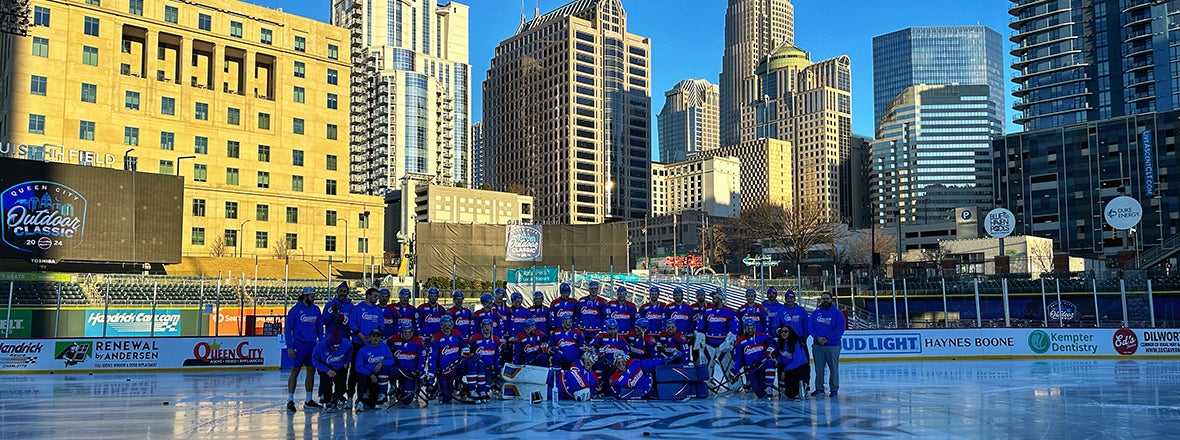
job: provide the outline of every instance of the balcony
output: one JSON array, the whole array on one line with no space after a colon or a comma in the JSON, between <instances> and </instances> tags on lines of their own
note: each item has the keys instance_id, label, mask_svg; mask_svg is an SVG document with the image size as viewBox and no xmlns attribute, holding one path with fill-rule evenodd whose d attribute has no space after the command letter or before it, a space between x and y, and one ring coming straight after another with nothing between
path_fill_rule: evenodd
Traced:
<instances>
[{"instance_id":1,"label":"balcony","mask_svg":"<svg viewBox=\"0 0 1180 440\"><path fill-rule=\"evenodd\" d=\"M1126 6L1121 12L1125 13L1134 10L1149 6L1156 0L1126 0Z\"/></svg>"},{"instance_id":2,"label":"balcony","mask_svg":"<svg viewBox=\"0 0 1180 440\"><path fill-rule=\"evenodd\" d=\"M1138 93L1134 93L1126 95L1127 101L1132 102L1141 101L1156 98L1153 94L1145 92L1140 92Z\"/></svg>"},{"instance_id":3,"label":"balcony","mask_svg":"<svg viewBox=\"0 0 1180 440\"><path fill-rule=\"evenodd\" d=\"M1130 73L1141 69L1150 68L1154 67L1154 63L1150 61L1134 61L1126 65L1125 72Z\"/></svg>"},{"instance_id":4,"label":"balcony","mask_svg":"<svg viewBox=\"0 0 1180 440\"><path fill-rule=\"evenodd\" d=\"M1131 88L1139 86L1143 86L1154 83L1155 81L1152 75L1145 75L1141 76L1137 76L1129 80L1125 87Z\"/></svg>"},{"instance_id":5,"label":"balcony","mask_svg":"<svg viewBox=\"0 0 1180 440\"><path fill-rule=\"evenodd\" d=\"M1068 7L1060 9L1038 13L1030 11L1022 13L1017 16L1010 17L1008 26L1014 30L1019 30L1021 26L1031 21L1047 17L1056 14L1073 11L1071 7Z\"/></svg>"},{"instance_id":6,"label":"balcony","mask_svg":"<svg viewBox=\"0 0 1180 440\"><path fill-rule=\"evenodd\" d=\"M1034 7L1040 4L1049 3L1056 0L1014 0L1008 11L1009 15L1019 15L1021 11L1025 10L1031 7Z\"/></svg>"},{"instance_id":7,"label":"balcony","mask_svg":"<svg viewBox=\"0 0 1180 440\"><path fill-rule=\"evenodd\" d=\"M1068 26L1075 23L1071 21L1052 20L1049 24L1043 27L1029 29L1025 31L1017 31L1010 34L1009 41L1013 43L1019 43L1025 40L1030 35L1047 32L1060 27Z\"/></svg>"},{"instance_id":8,"label":"balcony","mask_svg":"<svg viewBox=\"0 0 1180 440\"><path fill-rule=\"evenodd\" d=\"M1011 66L1014 69L1019 70L1032 63L1075 53L1081 53L1081 51L1077 49L1069 49L1062 51L1049 54L1035 58L1022 57L1014 60Z\"/></svg>"},{"instance_id":9,"label":"balcony","mask_svg":"<svg viewBox=\"0 0 1180 440\"><path fill-rule=\"evenodd\" d=\"M1149 37L1153 34L1149 26L1148 28L1131 32L1127 34L1126 38L1124 40L1125 43L1128 43L1138 39Z\"/></svg>"}]
</instances>

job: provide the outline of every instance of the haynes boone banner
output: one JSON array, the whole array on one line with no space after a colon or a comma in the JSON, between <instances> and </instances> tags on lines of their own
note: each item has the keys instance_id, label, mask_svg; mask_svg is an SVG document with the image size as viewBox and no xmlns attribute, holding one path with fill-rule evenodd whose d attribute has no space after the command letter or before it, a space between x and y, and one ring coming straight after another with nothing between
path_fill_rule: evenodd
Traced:
<instances>
[{"instance_id":1,"label":"haynes boone banner","mask_svg":"<svg viewBox=\"0 0 1180 440\"><path fill-rule=\"evenodd\" d=\"M279 368L280 354L275 337L240 337L204 338L156 338L48 339L0 340L0 373L91 371L96 370L133 370L235 368Z\"/></svg>"}]
</instances>

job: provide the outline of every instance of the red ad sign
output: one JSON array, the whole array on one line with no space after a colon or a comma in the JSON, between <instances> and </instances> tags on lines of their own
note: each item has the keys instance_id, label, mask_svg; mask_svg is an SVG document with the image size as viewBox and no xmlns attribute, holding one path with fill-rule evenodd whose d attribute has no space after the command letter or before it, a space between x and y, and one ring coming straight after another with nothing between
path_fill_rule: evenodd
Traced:
<instances>
[{"instance_id":1,"label":"red ad sign","mask_svg":"<svg viewBox=\"0 0 1180 440\"><path fill-rule=\"evenodd\" d=\"M1115 350L1121 355L1132 355L1138 350L1139 340L1136 334L1131 329L1125 328L1120 328L1114 333L1112 342Z\"/></svg>"}]
</instances>

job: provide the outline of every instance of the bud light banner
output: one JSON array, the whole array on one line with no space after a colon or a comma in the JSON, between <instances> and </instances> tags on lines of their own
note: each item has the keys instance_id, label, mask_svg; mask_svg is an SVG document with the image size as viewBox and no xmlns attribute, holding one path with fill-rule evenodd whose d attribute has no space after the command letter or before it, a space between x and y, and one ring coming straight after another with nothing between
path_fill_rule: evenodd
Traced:
<instances>
[{"instance_id":1,"label":"bud light banner","mask_svg":"<svg viewBox=\"0 0 1180 440\"><path fill-rule=\"evenodd\" d=\"M506 228L506 261L540 261L542 258L542 225L508 225Z\"/></svg>"},{"instance_id":2,"label":"bud light banner","mask_svg":"<svg viewBox=\"0 0 1180 440\"><path fill-rule=\"evenodd\" d=\"M104 309L86 310L84 336L91 337L104 337L104 322L105 324L105 337L156 336L181 336L180 328L181 310L174 310L156 309L154 318L155 322L153 334L153 315L151 309L113 310L107 310L104 316Z\"/></svg>"}]
</instances>

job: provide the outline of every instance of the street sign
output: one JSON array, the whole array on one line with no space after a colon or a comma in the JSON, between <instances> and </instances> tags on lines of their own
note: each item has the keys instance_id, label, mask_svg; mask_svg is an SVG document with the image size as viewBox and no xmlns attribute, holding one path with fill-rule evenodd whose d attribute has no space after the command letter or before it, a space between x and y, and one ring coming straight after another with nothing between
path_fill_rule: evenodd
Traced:
<instances>
[{"instance_id":1,"label":"street sign","mask_svg":"<svg viewBox=\"0 0 1180 440\"><path fill-rule=\"evenodd\" d=\"M992 238L1004 238L1010 235L1014 228L1016 220L1013 213L1009 210L1004 208L997 208L988 212L984 222L984 229Z\"/></svg>"},{"instance_id":2,"label":"street sign","mask_svg":"<svg viewBox=\"0 0 1180 440\"><path fill-rule=\"evenodd\" d=\"M772 260L770 255L764 254L753 256L754 257L748 256L741 260L746 266L765 267L774 267L779 265L781 261L777 260Z\"/></svg>"},{"instance_id":3,"label":"street sign","mask_svg":"<svg viewBox=\"0 0 1180 440\"><path fill-rule=\"evenodd\" d=\"M1111 227L1118 230L1124 230L1129 229L1138 224L1142 216L1142 205L1135 199L1128 196L1119 196L1109 201L1103 211L1104 218Z\"/></svg>"}]
</instances>

